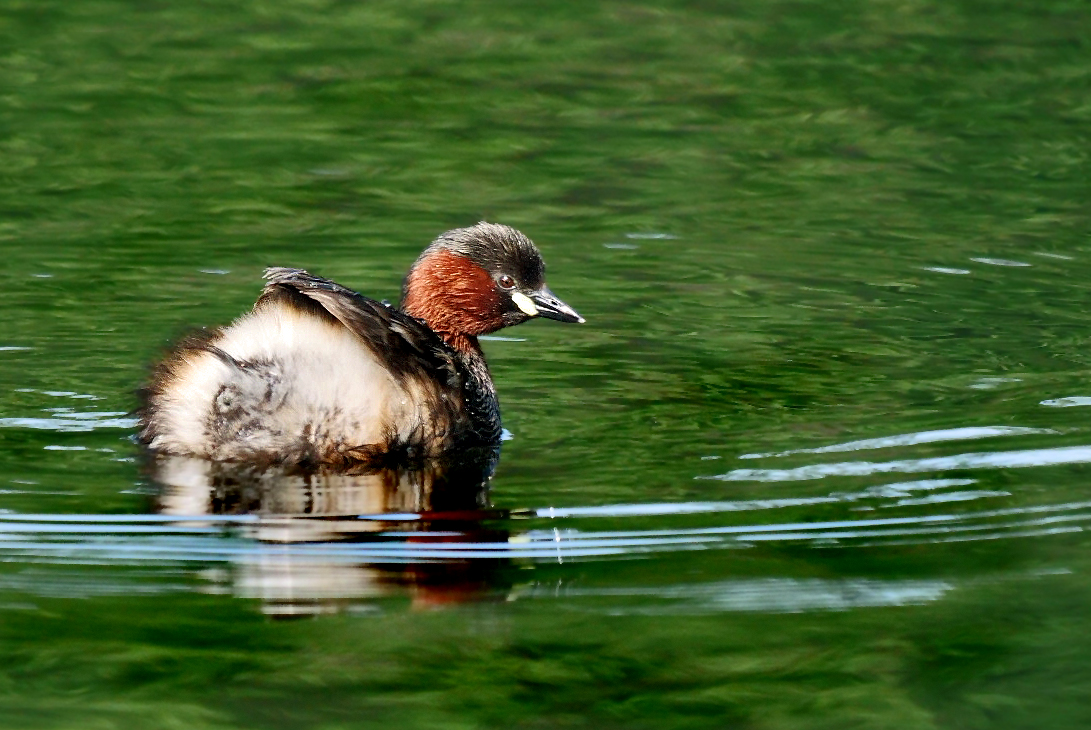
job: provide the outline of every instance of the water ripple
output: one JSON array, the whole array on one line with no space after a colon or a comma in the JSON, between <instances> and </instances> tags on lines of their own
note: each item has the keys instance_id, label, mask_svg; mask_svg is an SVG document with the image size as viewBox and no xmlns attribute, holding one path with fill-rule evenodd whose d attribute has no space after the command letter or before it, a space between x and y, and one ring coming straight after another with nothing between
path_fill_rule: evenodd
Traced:
<instances>
[{"instance_id":1,"label":"water ripple","mask_svg":"<svg viewBox=\"0 0 1091 730\"><path fill-rule=\"evenodd\" d=\"M88 432L100 429L132 429L136 427L139 419L126 417L124 412L102 412L100 413L67 413L60 417L47 418L25 417L16 417L0 418L0 428L22 428L60 432Z\"/></svg>"},{"instance_id":2,"label":"water ripple","mask_svg":"<svg viewBox=\"0 0 1091 730\"><path fill-rule=\"evenodd\" d=\"M795 449L778 452L740 454L739 459L749 459L775 457L797 454L842 452L886 448L958 440L969 440L1018 435L1057 434L1056 430L1044 428L991 426L987 427L966 427L935 430L853 441L816 448Z\"/></svg>"},{"instance_id":3,"label":"water ripple","mask_svg":"<svg viewBox=\"0 0 1091 730\"><path fill-rule=\"evenodd\" d=\"M1085 396L1071 396L1054 399L1041 400L1040 405L1051 407L1079 407L1091 405L1091 397Z\"/></svg>"},{"instance_id":4,"label":"water ripple","mask_svg":"<svg viewBox=\"0 0 1091 730\"><path fill-rule=\"evenodd\" d=\"M738 469L719 475L699 475L693 478L706 480L777 482L820 479L831 476L864 476L873 474L899 472L907 473L985 468L989 469L1039 467L1091 462L1091 446L1078 446L999 452L967 453L949 456L879 462L860 461L810 465L787 469Z\"/></svg>"},{"instance_id":5,"label":"water ripple","mask_svg":"<svg viewBox=\"0 0 1091 730\"><path fill-rule=\"evenodd\" d=\"M630 598L657 599L666 603L662 605L649 605L645 600L633 605L628 601L611 612L649 614L678 613L679 609L697 612L745 612L790 613L809 611L839 611L868 607L919 605L938 600L955 587L950 582L938 580L806 579L766 578L762 579L715 581L707 583L611 588L590 588L534 586L518 595L542 599Z\"/></svg>"},{"instance_id":6,"label":"water ripple","mask_svg":"<svg viewBox=\"0 0 1091 730\"><path fill-rule=\"evenodd\" d=\"M507 540L482 540L461 531L361 533L362 542L320 542L262 541L262 530L309 522L305 519L211 518L204 516L161 518L83 515L62 521L55 516L0 515L0 555L65 562L80 561L139 563L150 561L171 563L231 561L265 556L339 562L400 562L493 559L564 560L682 550L743 547L760 542L809 542L827 545L834 541L915 537L923 542L958 535L964 539L1026 536L1044 528L1054 531L1082 531L1080 523L1091 520L1091 501L964 513L864 519L636 530L584 531L569 528L535 529L511 535ZM559 517L557 509L543 508L535 511L540 517Z\"/></svg>"}]
</instances>

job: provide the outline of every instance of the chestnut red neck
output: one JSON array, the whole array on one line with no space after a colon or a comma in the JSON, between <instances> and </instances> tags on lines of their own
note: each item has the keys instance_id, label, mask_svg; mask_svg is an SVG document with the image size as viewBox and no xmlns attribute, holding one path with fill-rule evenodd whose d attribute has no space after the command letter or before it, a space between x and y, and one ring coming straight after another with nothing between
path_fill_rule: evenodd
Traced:
<instances>
[{"instance_id":1,"label":"chestnut red neck","mask_svg":"<svg viewBox=\"0 0 1091 730\"><path fill-rule=\"evenodd\" d=\"M419 260L407 276L401 308L405 313L422 320L453 348L468 355L482 353L476 337L497 330L504 326L502 305L493 280L489 273L469 259L444 249L440 249Z\"/></svg>"}]
</instances>

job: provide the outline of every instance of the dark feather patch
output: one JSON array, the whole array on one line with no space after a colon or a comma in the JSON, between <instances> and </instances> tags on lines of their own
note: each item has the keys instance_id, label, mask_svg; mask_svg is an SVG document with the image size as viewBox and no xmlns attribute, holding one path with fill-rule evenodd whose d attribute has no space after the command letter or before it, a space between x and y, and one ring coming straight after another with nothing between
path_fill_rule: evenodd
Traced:
<instances>
[{"instance_id":1,"label":"dark feather patch","mask_svg":"<svg viewBox=\"0 0 1091 730\"><path fill-rule=\"evenodd\" d=\"M275 302L292 306L308 313L338 322L363 341L393 375L400 380L414 376L430 378L441 374L451 388L461 386L460 374L451 351L436 334L421 322L398 310L371 299L329 280L312 275L302 269L268 268L264 274L268 282L255 308Z\"/></svg>"}]
</instances>

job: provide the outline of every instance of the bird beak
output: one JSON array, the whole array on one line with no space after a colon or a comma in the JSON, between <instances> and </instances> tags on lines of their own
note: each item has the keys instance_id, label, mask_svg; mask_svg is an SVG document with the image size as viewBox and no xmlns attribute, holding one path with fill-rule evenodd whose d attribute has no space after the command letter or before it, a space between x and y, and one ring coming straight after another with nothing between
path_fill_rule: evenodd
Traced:
<instances>
[{"instance_id":1,"label":"bird beak","mask_svg":"<svg viewBox=\"0 0 1091 730\"><path fill-rule=\"evenodd\" d=\"M558 298L547 288L547 287L543 287L529 295L528 302L535 311L534 313L524 311L532 316L539 316L567 323L582 323L586 322L577 312Z\"/></svg>"}]
</instances>

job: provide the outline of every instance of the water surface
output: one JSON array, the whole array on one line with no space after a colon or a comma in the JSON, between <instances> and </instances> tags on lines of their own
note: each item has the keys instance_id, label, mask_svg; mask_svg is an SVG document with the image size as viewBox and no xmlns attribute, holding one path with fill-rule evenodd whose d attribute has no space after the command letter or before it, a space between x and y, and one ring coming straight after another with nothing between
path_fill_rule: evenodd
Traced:
<instances>
[{"instance_id":1,"label":"water surface","mask_svg":"<svg viewBox=\"0 0 1091 730\"><path fill-rule=\"evenodd\" d=\"M0 727L139 727L1057 728L1089 725L1089 569L1089 360L1088 11L1078 3L915 2L582 4L249 2L211 4L0 2L0 279ZM226 323L253 303L264 265L301 266L379 298L396 299L404 270L437 232L483 219L519 226L544 250L552 288L589 320L581 327L534 321L485 342L509 434L496 476L485 488L452 488L450 475L397 473L303 479L229 473L196 463L155 471L133 444L135 391L169 342L193 328Z\"/></svg>"}]
</instances>

